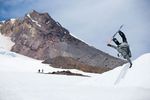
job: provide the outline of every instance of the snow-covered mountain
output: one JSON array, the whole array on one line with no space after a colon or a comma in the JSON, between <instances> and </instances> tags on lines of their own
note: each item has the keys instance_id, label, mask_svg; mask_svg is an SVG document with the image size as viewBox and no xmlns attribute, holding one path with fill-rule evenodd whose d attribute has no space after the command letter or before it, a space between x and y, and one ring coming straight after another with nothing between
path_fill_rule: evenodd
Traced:
<instances>
[{"instance_id":1,"label":"snow-covered mountain","mask_svg":"<svg viewBox=\"0 0 150 100\"><path fill-rule=\"evenodd\" d=\"M127 69L127 71L125 71L128 65L128 64L118 67L110 71L106 72L102 74L97 74L87 73L74 69L62 69L54 68L46 64L41 64L42 60L36 60L11 51L10 50L14 44L10 39L10 38L0 34L0 100L101 100L99 99L106 100L150 100L150 66L150 53L145 54L141 56L134 61L133 60L133 65L131 69ZM70 70L71 72L78 73L89 76L91 77L71 76L63 75L47 74L43 74L45 73L57 71L62 71L65 70ZM43 68L43 73L38 73L39 69L42 70ZM15 23L14 18L9 22ZM32 20L36 24L40 24L33 19ZM29 14L28 17L32 17ZM121 71L124 74L120 74ZM123 77L117 77L121 75ZM37 26L40 27L40 25ZM117 79L117 84L116 82Z\"/></svg>"},{"instance_id":2,"label":"snow-covered mountain","mask_svg":"<svg viewBox=\"0 0 150 100\"><path fill-rule=\"evenodd\" d=\"M37 59L42 60L46 63L50 64L54 67L73 68L79 69L83 71L90 72L101 73L112 69L118 66L122 65L127 62L126 61L114 57L85 43L82 41L71 35L71 33L58 22L53 19L48 13L40 13L34 10L33 11L28 13L22 18L18 19L18 18L14 19L10 19L2 22L0 22L0 30L2 35L6 36L11 38L11 40L14 44L15 45L11 46L11 51L30 57Z\"/></svg>"},{"instance_id":3,"label":"snow-covered mountain","mask_svg":"<svg viewBox=\"0 0 150 100\"><path fill-rule=\"evenodd\" d=\"M38 60L33 59L10 51L2 48L0 50L0 86L0 100L50 100L48 99L55 100L100 100L98 99L107 100L149 100L150 98L150 77L149 79L150 73L150 62L149 64L150 58L150 53L143 55L134 61L133 62L133 67L127 71L125 76L124 77L119 83L115 84L114 84L119 74L125 65L126 67L127 65L128 64L121 66L123 67L118 67L110 71L106 72L102 74L95 74L87 73L72 69L71 71L77 73L82 73L82 74L90 76L91 77L70 76L62 75L42 74L38 73L39 68L40 69L44 69L44 73L63 70L64 69L59 69L50 67L49 65L43 64Z\"/></svg>"}]
</instances>

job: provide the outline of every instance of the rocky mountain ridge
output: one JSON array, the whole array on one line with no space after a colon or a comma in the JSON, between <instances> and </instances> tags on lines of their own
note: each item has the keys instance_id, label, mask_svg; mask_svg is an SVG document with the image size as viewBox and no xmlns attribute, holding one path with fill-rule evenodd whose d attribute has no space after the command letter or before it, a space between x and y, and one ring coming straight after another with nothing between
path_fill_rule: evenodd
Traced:
<instances>
[{"instance_id":1,"label":"rocky mountain ridge","mask_svg":"<svg viewBox=\"0 0 150 100\"><path fill-rule=\"evenodd\" d=\"M10 20L0 23L0 28L1 32L3 35L11 37L11 41L12 41L16 44L12 47L11 51L13 51L33 58L41 60L44 60L44 64L45 63L51 64L53 67L70 68L74 68L89 72L92 72L101 73L114 68L121 65L125 63L126 62L122 60L111 56L104 52L92 47L78 39L72 36L68 30L61 26L61 24L57 22L47 13L40 13L34 10L33 11L25 15L25 17L21 19Z\"/></svg>"}]
</instances>

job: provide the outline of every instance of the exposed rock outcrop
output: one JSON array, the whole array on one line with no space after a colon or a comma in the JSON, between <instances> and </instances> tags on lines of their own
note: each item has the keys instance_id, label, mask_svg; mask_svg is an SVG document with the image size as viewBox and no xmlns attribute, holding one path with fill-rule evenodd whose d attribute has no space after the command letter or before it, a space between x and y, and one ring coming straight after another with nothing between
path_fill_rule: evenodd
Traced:
<instances>
[{"instance_id":1,"label":"exposed rock outcrop","mask_svg":"<svg viewBox=\"0 0 150 100\"><path fill-rule=\"evenodd\" d=\"M89 77L91 76L89 76L77 73L74 73L68 70L69 71L60 71L54 72L44 73L46 74L50 74L63 75L76 76Z\"/></svg>"},{"instance_id":2,"label":"exposed rock outcrop","mask_svg":"<svg viewBox=\"0 0 150 100\"><path fill-rule=\"evenodd\" d=\"M0 24L0 28L1 32L3 35L11 37L11 39L15 44L12 48L11 50L18 53L37 59L41 60L45 60L45 63L48 63L55 67L70 68L76 68L84 71L101 73L102 72L106 71L121 65L125 63L126 62L122 60L111 56L93 47L92 47L76 38L72 36L71 35L68 30L63 27L49 16L48 13L38 13L37 11L33 11L27 14L26 14L24 18L23 19L9 20L5 21L5 22Z\"/></svg>"},{"instance_id":3,"label":"exposed rock outcrop","mask_svg":"<svg viewBox=\"0 0 150 100\"><path fill-rule=\"evenodd\" d=\"M73 69L79 69L86 72L98 73L102 73L110 70L112 69L108 67L93 66L80 61L77 59L76 59L69 57L65 57L60 56L50 59L45 60L43 63L49 63L53 66L57 67L58 68Z\"/></svg>"}]
</instances>

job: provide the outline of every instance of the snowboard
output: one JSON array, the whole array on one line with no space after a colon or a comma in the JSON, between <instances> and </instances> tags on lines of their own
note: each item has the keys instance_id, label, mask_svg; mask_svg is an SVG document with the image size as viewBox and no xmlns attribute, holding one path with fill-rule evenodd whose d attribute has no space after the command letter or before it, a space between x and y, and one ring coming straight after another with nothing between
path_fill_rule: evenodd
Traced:
<instances>
[{"instance_id":1,"label":"snowboard","mask_svg":"<svg viewBox=\"0 0 150 100\"><path fill-rule=\"evenodd\" d=\"M108 42L108 44L110 44L112 40L117 34L121 29L123 26L124 25L121 25L116 33L112 36Z\"/></svg>"}]
</instances>

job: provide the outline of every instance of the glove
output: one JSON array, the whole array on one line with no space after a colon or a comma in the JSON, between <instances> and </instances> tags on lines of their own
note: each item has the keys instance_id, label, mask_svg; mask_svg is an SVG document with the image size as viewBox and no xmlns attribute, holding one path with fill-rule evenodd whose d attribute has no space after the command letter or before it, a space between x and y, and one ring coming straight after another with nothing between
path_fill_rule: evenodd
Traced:
<instances>
[{"instance_id":1,"label":"glove","mask_svg":"<svg viewBox=\"0 0 150 100\"><path fill-rule=\"evenodd\" d=\"M120 54L118 52L117 56L120 57Z\"/></svg>"},{"instance_id":2,"label":"glove","mask_svg":"<svg viewBox=\"0 0 150 100\"><path fill-rule=\"evenodd\" d=\"M107 44L107 46L111 46L111 44Z\"/></svg>"}]
</instances>

